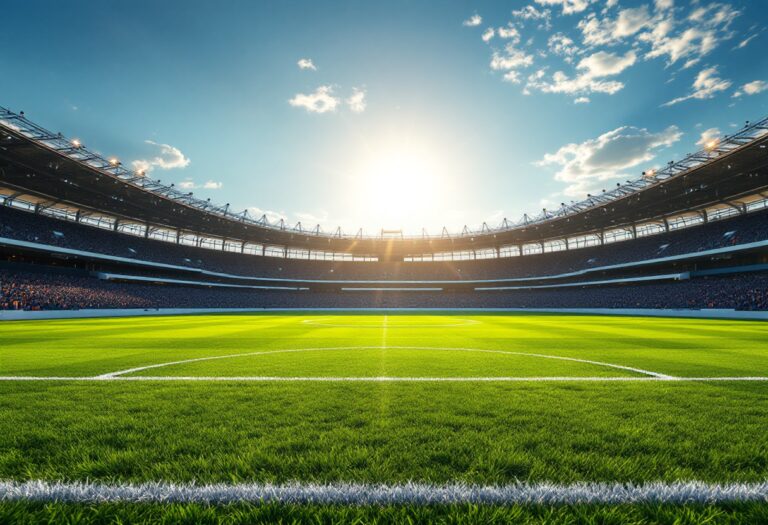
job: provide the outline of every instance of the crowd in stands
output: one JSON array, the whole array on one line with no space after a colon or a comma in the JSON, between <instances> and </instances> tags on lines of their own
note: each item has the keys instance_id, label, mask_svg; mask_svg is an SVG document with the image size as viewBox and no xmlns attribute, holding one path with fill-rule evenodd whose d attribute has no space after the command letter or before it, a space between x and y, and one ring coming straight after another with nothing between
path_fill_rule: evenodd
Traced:
<instances>
[{"instance_id":1,"label":"crowd in stands","mask_svg":"<svg viewBox=\"0 0 768 525\"><path fill-rule=\"evenodd\" d=\"M0 206L0 237L4 237L79 250L244 276L274 278L372 280L453 280L509 278L553 275L609 265L694 252L768 239L768 212L759 212L661 234L599 246L526 256L473 261L419 262L361 262L313 261L234 253L182 245L119 233Z\"/></svg>"},{"instance_id":2,"label":"crowd in stands","mask_svg":"<svg viewBox=\"0 0 768 525\"><path fill-rule=\"evenodd\" d=\"M431 308L719 308L746 310L768 310L768 273L749 273L723 277L699 278L676 282L572 288L478 292L347 292L268 291L248 289L209 288L108 282L92 277L67 274L10 272L0 269L0 310L18 309L29 310L107 308L388 308L392 307Z\"/></svg>"},{"instance_id":3,"label":"crowd in stands","mask_svg":"<svg viewBox=\"0 0 768 525\"><path fill-rule=\"evenodd\" d=\"M529 290L472 292L300 292L119 283L100 280L86 273L49 271L29 272L12 262L6 270L0 269L0 310L39 310L101 308L318 308L408 307L443 308L463 307L578 308L731 308L745 310L768 310L768 274L754 272L725 277L696 278L678 282ZM132 236L0 206L0 238L8 238L115 256L253 277L342 280L444 280L497 279L551 275L622 263L694 252L768 239L768 211L760 212L672 232L601 246L528 256L472 261L438 262L351 262L311 261L259 256L210 250Z\"/></svg>"},{"instance_id":4,"label":"crowd in stands","mask_svg":"<svg viewBox=\"0 0 768 525\"><path fill-rule=\"evenodd\" d=\"M59 310L97 308L141 308L148 304L147 300L134 295L119 287L107 286L90 278L86 278L58 275L46 275L34 273L13 273L0 271L0 310Z\"/></svg>"}]
</instances>

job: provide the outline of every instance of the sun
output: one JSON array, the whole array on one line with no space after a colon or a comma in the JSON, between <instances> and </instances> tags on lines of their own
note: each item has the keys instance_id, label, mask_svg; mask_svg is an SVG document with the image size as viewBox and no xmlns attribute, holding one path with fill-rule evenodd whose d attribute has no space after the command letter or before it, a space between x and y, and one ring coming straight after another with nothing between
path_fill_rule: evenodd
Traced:
<instances>
[{"instance_id":1,"label":"sun","mask_svg":"<svg viewBox=\"0 0 768 525\"><path fill-rule=\"evenodd\" d=\"M431 150L417 143L407 143L400 142L377 148L369 153L356 173L353 198L370 223L377 224L383 228L399 229L407 225L412 227L416 224L426 224L434 221L434 215L439 209L445 189L444 170L441 165L441 158Z\"/></svg>"}]
</instances>

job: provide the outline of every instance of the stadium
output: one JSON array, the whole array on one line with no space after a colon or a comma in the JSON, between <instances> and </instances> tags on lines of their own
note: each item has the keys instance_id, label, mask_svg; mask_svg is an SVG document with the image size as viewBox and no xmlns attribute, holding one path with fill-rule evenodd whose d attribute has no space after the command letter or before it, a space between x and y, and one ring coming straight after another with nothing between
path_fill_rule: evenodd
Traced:
<instances>
[{"instance_id":1,"label":"stadium","mask_svg":"<svg viewBox=\"0 0 768 525\"><path fill-rule=\"evenodd\" d=\"M519 218L419 233L383 227L374 233L295 222L194 195L190 185L164 182L150 166L103 154L80 139L93 124L66 135L16 109L0 110L0 523L766 523L768 517L768 118L747 121L676 160L605 184L605 189Z\"/></svg>"},{"instance_id":2,"label":"stadium","mask_svg":"<svg viewBox=\"0 0 768 525\"><path fill-rule=\"evenodd\" d=\"M749 318L748 312L768 310L765 273L768 268L768 119L763 119L675 163L582 201L511 224L452 234L444 228L440 236L403 237L402 232L382 231L379 236L348 235L269 222L266 216L257 219L191 196L84 148L78 141L55 134L4 108L0 110L3 152L2 185L2 249L5 277L4 308L15 310L230 308L500 308L546 309L686 310L715 311L717 317Z\"/></svg>"}]
</instances>

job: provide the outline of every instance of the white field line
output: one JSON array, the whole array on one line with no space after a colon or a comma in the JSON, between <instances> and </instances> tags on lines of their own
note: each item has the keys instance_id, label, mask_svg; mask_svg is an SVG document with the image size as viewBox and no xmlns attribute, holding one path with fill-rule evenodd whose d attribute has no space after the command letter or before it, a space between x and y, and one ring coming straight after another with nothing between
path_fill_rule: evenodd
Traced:
<instances>
[{"instance_id":1,"label":"white field line","mask_svg":"<svg viewBox=\"0 0 768 525\"><path fill-rule=\"evenodd\" d=\"M420 324L422 323L402 324L395 323L387 325L387 315L385 315L383 324L339 324L323 320L307 319L301 321L302 323L316 326L354 328L373 328L378 329L390 327L393 328L431 328L454 327L470 326L482 323L478 320L464 319L455 319L461 322L450 323Z\"/></svg>"},{"instance_id":2,"label":"white field line","mask_svg":"<svg viewBox=\"0 0 768 525\"><path fill-rule=\"evenodd\" d=\"M387 346L334 347L274 350L196 358L149 365L103 374L95 377L102 379L110 378L157 368L200 362L224 359L284 353L293 353L315 351L363 350L378 350L383 349L406 350L451 351L485 353L531 357L559 360L593 365L618 369L652 377L663 378L671 378L672 376L642 369L597 361L568 357L543 354L508 351L452 347L427 347Z\"/></svg>"},{"instance_id":3,"label":"white field line","mask_svg":"<svg viewBox=\"0 0 768 525\"><path fill-rule=\"evenodd\" d=\"M412 382L454 382L458 383L467 382L682 382L768 382L768 376L679 377L661 376L656 377L644 376L532 376L442 377L401 377L381 376L341 377L329 376L321 377L301 376L297 377L289 376L107 376L0 376L0 382L42 382L46 381L69 382L152 381L189 382L193 381L250 382L359 382L363 383Z\"/></svg>"},{"instance_id":4,"label":"white field line","mask_svg":"<svg viewBox=\"0 0 768 525\"><path fill-rule=\"evenodd\" d=\"M696 481L667 483L653 482L640 484L608 483L576 483L572 484L538 483L517 483L508 485L488 486L461 484L437 485L419 483L393 484L332 483L324 484L297 482L277 485L256 483L203 485L154 482L131 484L110 484L94 482L54 482L37 480L24 482L0 481L0 501L24 501L86 503L122 502L139 503L172 503L193 502L211 504L225 504L239 502L268 503L383 505L392 504L428 505L435 504L624 504L641 503L672 504L744 502L768 502L768 482L756 483L729 483L713 484Z\"/></svg>"}]
</instances>

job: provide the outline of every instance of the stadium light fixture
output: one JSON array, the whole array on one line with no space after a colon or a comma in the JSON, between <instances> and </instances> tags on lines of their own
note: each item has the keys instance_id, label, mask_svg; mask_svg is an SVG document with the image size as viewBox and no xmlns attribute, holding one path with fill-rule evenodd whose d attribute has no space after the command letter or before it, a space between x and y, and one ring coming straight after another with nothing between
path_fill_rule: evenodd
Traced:
<instances>
[{"instance_id":1,"label":"stadium light fixture","mask_svg":"<svg viewBox=\"0 0 768 525\"><path fill-rule=\"evenodd\" d=\"M718 141L717 139L713 139L706 143L705 150L706 148L709 152L710 151L714 150L717 146L718 145Z\"/></svg>"},{"instance_id":2,"label":"stadium light fixture","mask_svg":"<svg viewBox=\"0 0 768 525\"><path fill-rule=\"evenodd\" d=\"M120 165L120 161L116 158L110 158L109 161L110 165L115 166L115 167Z\"/></svg>"},{"instance_id":3,"label":"stadium light fixture","mask_svg":"<svg viewBox=\"0 0 768 525\"><path fill-rule=\"evenodd\" d=\"M80 140L78 139L73 139L71 142L74 147L79 149L80 148L82 147L82 144Z\"/></svg>"}]
</instances>

